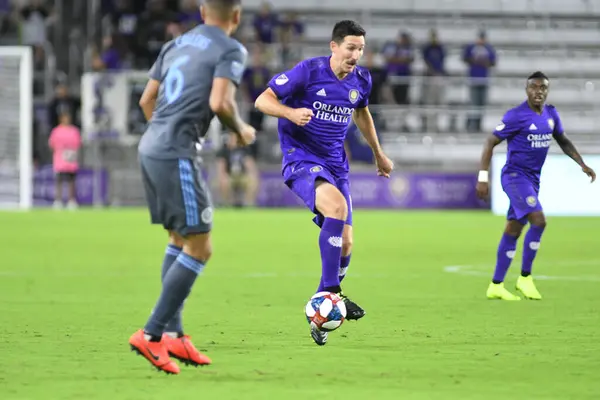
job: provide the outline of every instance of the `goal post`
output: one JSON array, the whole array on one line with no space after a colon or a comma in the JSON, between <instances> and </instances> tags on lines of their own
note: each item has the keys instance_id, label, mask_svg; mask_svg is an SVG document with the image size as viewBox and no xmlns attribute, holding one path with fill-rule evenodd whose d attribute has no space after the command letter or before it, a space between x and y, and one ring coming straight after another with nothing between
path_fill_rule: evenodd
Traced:
<instances>
[{"instance_id":1,"label":"goal post","mask_svg":"<svg viewBox=\"0 0 600 400\"><path fill-rule=\"evenodd\" d=\"M7 209L31 209L33 202L33 78L33 53L31 48L27 46L0 46L0 208Z\"/></svg>"}]
</instances>

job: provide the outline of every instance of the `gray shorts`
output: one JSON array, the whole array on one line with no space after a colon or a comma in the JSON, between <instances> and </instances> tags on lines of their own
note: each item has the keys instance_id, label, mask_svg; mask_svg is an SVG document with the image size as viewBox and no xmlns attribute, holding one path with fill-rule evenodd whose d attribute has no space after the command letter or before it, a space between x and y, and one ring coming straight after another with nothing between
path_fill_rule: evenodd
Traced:
<instances>
[{"instance_id":1,"label":"gray shorts","mask_svg":"<svg viewBox=\"0 0 600 400\"><path fill-rule=\"evenodd\" d=\"M141 155L139 158L148 206L153 224L161 224L165 229L173 231L184 237L190 234L205 233L210 232L212 227L213 213L212 199L207 184L202 176L200 167L194 159L159 159Z\"/></svg>"}]
</instances>

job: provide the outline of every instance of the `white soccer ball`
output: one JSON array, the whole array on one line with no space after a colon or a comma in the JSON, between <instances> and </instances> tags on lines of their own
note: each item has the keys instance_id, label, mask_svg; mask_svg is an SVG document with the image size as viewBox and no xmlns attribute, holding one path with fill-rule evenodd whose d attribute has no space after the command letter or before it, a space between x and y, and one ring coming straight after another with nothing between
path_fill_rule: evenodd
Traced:
<instances>
[{"instance_id":1,"label":"white soccer ball","mask_svg":"<svg viewBox=\"0 0 600 400\"><path fill-rule=\"evenodd\" d=\"M330 332L340 327L345 319L347 311L346 310L345 304L341 297L334 293L328 292L319 292L312 296L305 307L305 312L307 320L311 326L315 326L322 331Z\"/></svg>"}]
</instances>

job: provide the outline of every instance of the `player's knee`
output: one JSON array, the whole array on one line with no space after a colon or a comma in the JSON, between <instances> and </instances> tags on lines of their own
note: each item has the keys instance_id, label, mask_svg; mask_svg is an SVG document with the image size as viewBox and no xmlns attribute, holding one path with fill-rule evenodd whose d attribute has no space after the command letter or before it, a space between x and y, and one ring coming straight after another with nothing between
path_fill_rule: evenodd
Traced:
<instances>
[{"instance_id":1,"label":"player's knee","mask_svg":"<svg viewBox=\"0 0 600 400\"><path fill-rule=\"evenodd\" d=\"M184 252L188 254L194 258L203 262L207 262L212 255L212 245L209 234L205 233L201 234L190 235L186 238L185 243L183 247Z\"/></svg>"},{"instance_id":2,"label":"player's knee","mask_svg":"<svg viewBox=\"0 0 600 400\"><path fill-rule=\"evenodd\" d=\"M343 197L342 198L331 205L330 210L331 211L329 217L345 221L347 217L348 209L347 211L347 206Z\"/></svg>"},{"instance_id":3,"label":"player's knee","mask_svg":"<svg viewBox=\"0 0 600 400\"><path fill-rule=\"evenodd\" d=\"M330 199L326 202L323 202L317 207L319 211L325 217L330 218L334 218L340 220L346 220L348 211L346 203L344 197L340 195L340 199Z\"/></svg>"},{"instance_id":4,"label":"player's knee","mask_svg":"<svg viewBox=\"0 0 600 400\"><path fill-rule=\"evenodd\" d=\"M208 262L212 255L212 246L209 244L202 247L198 247L184 246L184 252L189 255L196 259L205 263Z\"/></svg>"},{"instance_id":5,"label":"player's knee","mask_svg":"<svg viewBox=\"0 0 600 400\"><path fill-rule=\"evenodd\" d=\"M347 206L342 196L333 195L325 208L325 216L330 218L334 218L340 220L345 220L347 216Z\"/></svg>"},{"instance_id":6,"label":"player's knee","mask_svg":"<svg viewBox=\"0 0 600 400\"><path fill-rule=\"evenodd\" d=\"M329 218L333 218L346 221L348 210L346 200L340 191L330 183L323 181L317 183L316 199L316 206L319 212L324 216Z\"/></svg>"},{"instance_id":7,"label":"player's knee","mask_svg":"<svg viewBox=\"0 0 600 400\"><path fill-rule=\"evenodd\" d=\"M545 229L547 224L545 216L543 213L535 213L530 215L529 220L530 224L536 226L540 228Z\"/></svg>"},{"instance_id":8,"label":"player's knee","mask_svg":"<svg viewBox=\"0 0 600 400\"><path fill-rule=\"evenodd\" d=\"M511 236L517 237L518 238L521 234L523 229L523 225L516 221L509 221L508 222L505 229L505 233Z\"/></svg>"},{"instance_id":9,"label":"player's knee","mask_svg":"<svg viewBox=\"0 0 600 400\"><path fill-rule=\"evenodd\" d=\"M542 219L536 220L531 222L531 224L536 226L542 229L545 229L547 224L545 218L540 218Z\"/></svg>"}]
</instances>

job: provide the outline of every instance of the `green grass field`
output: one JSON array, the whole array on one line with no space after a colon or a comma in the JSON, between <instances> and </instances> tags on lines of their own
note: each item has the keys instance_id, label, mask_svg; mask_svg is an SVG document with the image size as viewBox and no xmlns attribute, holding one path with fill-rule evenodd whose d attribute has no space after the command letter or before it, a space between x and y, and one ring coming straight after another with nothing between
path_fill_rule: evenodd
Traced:
<instances>
[{"instance_id":1,"label":"green grass field","mask_svg":"<svg viewBox=\"0 0 600 400\"><path fill-rule=\"evenodd\" d=\"M144 323L160 291L160 267L166 238L161 228L150 226L144 209L104 211L0 213L2 260L0 264L0 399L120 400L125 399L297 399L320 398L353 399L598 399L600 362L600 258L598 254L600 218L550 218L534 270L544 301L511 303L488 301L485 296L504 219L478 212L385 212L355 211L355 251L344 290L369 312L362 321L345 323L321 349L311 341L302 308L317 286L320 269L316 230L307 211L218 210L215 217L214 256L186 304L185 327L215 363L202 369L186 368L176 377L157 373L145 360L131 353L126 340ZM506 283L512 288L520 266L518 255Z\"/></svg>"}]
</instances>

